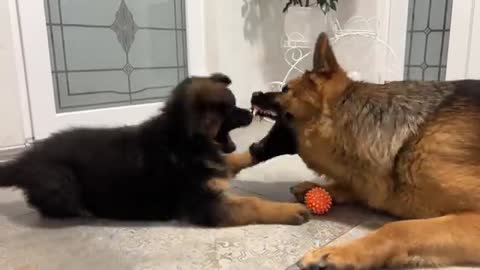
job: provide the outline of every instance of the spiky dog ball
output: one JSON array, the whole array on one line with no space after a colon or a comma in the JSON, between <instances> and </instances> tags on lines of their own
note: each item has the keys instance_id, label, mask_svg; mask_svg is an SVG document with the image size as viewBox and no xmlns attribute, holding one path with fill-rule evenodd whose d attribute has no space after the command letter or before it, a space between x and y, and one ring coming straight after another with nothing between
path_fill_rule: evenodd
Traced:
<instances>
[{"instance_id":1,"label":"spiky dog ball","mask_svg":"<svg viewBox=\"0 0 480 270\"><path fill-rule=\"evenodd\" d=\"M307 207L311 210L313 214L318 215L326 214L330 209L332 205L332 199L328 192L324 189L320 187L315 187L308 191L305 196L305 203Z\"/></svg>"}]
</instances>

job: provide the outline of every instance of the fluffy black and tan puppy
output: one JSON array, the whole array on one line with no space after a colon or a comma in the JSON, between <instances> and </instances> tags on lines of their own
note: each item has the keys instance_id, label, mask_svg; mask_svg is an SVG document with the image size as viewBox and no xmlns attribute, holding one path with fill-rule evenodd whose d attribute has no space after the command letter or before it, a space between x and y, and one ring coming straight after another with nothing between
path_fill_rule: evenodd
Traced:
<instances>
[{"instance_id":1,"label":"fluffy black and tan puppy","mask_svg":"<svg viewBox=\"0 0 480 270\"><path fill-rule=\"evenodd\" d=\"M193 77L185 80L175 88L162 113L135 127L103 128L78 128L60 132L43 141L37 143L20 157L0 167L0 186L15 186L23 190L29 203L45 216L61 218L81 216L85 213L100 217L116 219L157 220L179 219L196 224L210 226L230 226L257 223L275 223L300 224L308 220L308 212L301 204L272 202L253 197L240 197L225 193L230 175L251 163L249 154L235 154L225 155L221 152L234 152L235 146L227 133L232 129L248 125L252 118L249 111L236 107L234 94L227 88L231 80L223 74L216 74L209 77Z\"/></svg>"}]
</instances>

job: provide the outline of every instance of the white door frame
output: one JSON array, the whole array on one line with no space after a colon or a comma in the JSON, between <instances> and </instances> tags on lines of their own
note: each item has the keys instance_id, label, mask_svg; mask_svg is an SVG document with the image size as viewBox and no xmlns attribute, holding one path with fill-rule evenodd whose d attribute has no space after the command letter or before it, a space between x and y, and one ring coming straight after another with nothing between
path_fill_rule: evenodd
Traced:
<instances>
[{"instance_id":1,"label":"white door frame","mask_svg":"<svg viewBox=\"0 0 480 270\"><path fill-rule=\"evenodd\" d=\"M446 75L446 80L473 79L480 79L480 50L475 48L480 48L480 2L475 0L453 0L450 30ZM388 78L388 80L402 80L403 76L403 60L405 55L408 8L408 1L387 0L389 1L378 1L379 14L383 14L389 18L379 18L379 21L388 22L380 33L391 47L396 54L398 58L402 63L401 67L402 71L398 78Z\"/></svg>"},{"instance_id":2,"label":"white door frame","mask_svg":"<svg viewBox=\"0 0 480 270\"><path fill-rule=\"evenodd\" d=\"M382 82L387 81L392 81L403 80L404 72L404 63L406 43L407 31L408 5L409 0L383 0L381 1L377 1L377 10L378 18L377 22L383 24L378 27L378 34L380 39L384 41L391 49L394 54L395 58L387 57L379 57L377 64L386 68L391 67L395 73L388 72L386 69L380 81ZM386 49L384 53L388 53Z\"/></svg>"},{"instance_id":3,"label":"white door frame","mask_svg":"<svg viewBox=\"0 0 480 270\"><path fill-rule=\"evenodd\" d=\"M480 51L477 49L480 48L480 2L473 0L453 0L451 25L450 28L450 35L448 55L446 77L447 80L455 80L468 78L471 79L480 79Z\"/></svg>"},{"instance_id":4,"label":"white door frame","mask_svg":"<svg viewBox=\"0 0 480 270\"><path fill-rule=\"evenodd\" d=\"M94 125L109 126L136 124L144 118L156 113L163 103L155 103L107 108L64 113L57 113L56 111L50 62L48 38L44 8L44 1L36 0L16 0L22 44L22 49L27 91L29 96L33 137L37 139L45 138L53 132L72 126L90 126ZM207 71L206 64L204 0L186 0L186 21L188 60L188 68L191 75L205 75Z\"/></svg>"}]
</instances>

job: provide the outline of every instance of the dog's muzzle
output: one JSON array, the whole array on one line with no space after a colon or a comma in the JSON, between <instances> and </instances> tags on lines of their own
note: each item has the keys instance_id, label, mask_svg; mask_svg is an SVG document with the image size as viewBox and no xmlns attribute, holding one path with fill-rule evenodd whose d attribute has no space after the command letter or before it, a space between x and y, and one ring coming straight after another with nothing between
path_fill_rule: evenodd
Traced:
<instances>
[{"instance_id":1,"label":"dog's muzzle","mask_svg":"<svg viewBox=\"0 0 480 270\"><path fill-rule=\"evenodd\" d=\"M282 93L274 92L269 92L265 93L261 92L255 92L252 94L251 101L252 109L255 115L258 115L262 117L267 117L276 120L281 116L281 108L276 99Z\"/></svg>"}]
</instances>

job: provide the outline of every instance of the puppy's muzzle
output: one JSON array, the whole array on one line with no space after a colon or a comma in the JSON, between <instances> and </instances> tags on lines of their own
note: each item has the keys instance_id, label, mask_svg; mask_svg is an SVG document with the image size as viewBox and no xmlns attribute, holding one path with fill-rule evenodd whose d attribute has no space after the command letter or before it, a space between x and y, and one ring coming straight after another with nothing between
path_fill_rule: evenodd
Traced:
<instances>
[{"instance_id":1,"label":"puppy's muzzle","mask_svg":"<svg viewBox=\"0 0 480 270\"><path fill-rule=\"evenodd\" d=\"M253 117L252 113L248 110L236 107L235 107L231 113L226 117L217 135L216 140L220 145L223 152L228 153L234 152L236 150L236 146L230 137L229 132L234 129L247 126L252 122Z\"/></svg>"}]
</instances>

